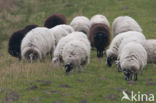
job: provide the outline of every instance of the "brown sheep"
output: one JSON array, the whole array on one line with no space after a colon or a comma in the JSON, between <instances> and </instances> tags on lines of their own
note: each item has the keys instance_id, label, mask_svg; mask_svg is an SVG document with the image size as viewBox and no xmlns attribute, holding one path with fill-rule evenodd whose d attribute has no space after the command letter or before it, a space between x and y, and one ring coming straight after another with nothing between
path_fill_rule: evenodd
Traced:
<instances>
[{"instance_id":1,"label":"brown sheep","mask_svg":"<svg viewBox=\"0 0 156 103\"><path fill-rule=\"evenodd\" d=\"M48 17L45 21L44 23L44 27L51 28L57 25L64 24L66 24L66 17L62 14L53 14L53 15Z\"/></svg>"},{"instance_id":2,"label":"brown sheep","mask_svg":"<svg viewBox=\"0 0 156 103\"><path fill-rule=\"evenodd\" d=\"M97 24L93 24L90 29L89 39L93 48L94 46L97 50L97 57L103 57L103 52L108 45L109 47L110 41L110 36L111 38L110 29L107 25L104 24L98 23Z\"/></svg>"}]
</instances>

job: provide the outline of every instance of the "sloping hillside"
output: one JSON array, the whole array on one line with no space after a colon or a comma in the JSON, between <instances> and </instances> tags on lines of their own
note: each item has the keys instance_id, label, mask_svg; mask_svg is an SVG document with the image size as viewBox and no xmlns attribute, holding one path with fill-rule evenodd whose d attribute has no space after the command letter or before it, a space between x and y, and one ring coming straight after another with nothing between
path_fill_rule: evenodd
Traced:
<instances>
[{"instance_id":1,"label":"sloping hillside","mask_svg":"<svg viewBox=\"0 0 156 103\"><path fill-rule=\"evenodd\" d=\"M19 60L15 58L10 56L7 51L8 47L8 40L12 33L17 30L21 29L29 24L35 24L43 26L45 19L49 16L55 13L63 13L67 18L69 24L72 18L78 15L83 15L89 18L96 14L104 14L112 24L113 19L121 15L127 15L132 17L140 24L143 29L143 33L145 34L146 38L156 38L156 0L1 0L0 3L0 103L121 103L122 93L123 90L126 90L129 95L133 90L137 95L139 91L143 94L155 94L155 100L156 98L156 64L150 64L146 66L143 76L139 76L137 82L129 82L125 81L122 74L117 72L116 66L114 65L110 69L106 65L106 58L98 59L96 57L96 51L92 50L90 63L88 67L84 72L80 73L76 71L71 73L70 75L66 75L63 67L55 68L53 67L49 56L45 61L31 64L24 61L20 62ZM128 103L132 103L124 99L124 102Z\"/></svg>"}]
</instances>

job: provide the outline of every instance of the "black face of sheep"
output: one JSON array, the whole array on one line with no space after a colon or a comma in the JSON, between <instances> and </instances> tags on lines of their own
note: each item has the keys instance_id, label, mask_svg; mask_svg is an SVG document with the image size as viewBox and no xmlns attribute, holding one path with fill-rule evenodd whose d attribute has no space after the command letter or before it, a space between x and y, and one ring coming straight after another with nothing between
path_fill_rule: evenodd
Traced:
<instances>
[{"instance_id":1,"label":"black face of sheep","mask_svg":"<svg viewBox=\"0 0 156 103\"><path fill-rule=\"evenodd\" d=\"M72 64L70 63L65 65L66 73L69 73L73 68Z\"/></svg>"},{"instance_id":2,"label":"black face of sheep","mask_svg":"<svg viewBox=\"0 0 156 103\"><path fill-rule=\"evenodd\" d=\"M103 52L105 48L104 45L106 45L106 42L104 42L108 40L108 35L104 34L106 33L101 32L97 32L96 34L95 32L94 39L95 44L94 44L97 50L97 57L100 57L98 58L103 57Z\"/></svg>"},{"instance_id":3,"label":"black face of sheep","mask_svg":"<svg viewBox=\"0 0 156 103\"><path fill-rule=\"evenodd\" d=\"M107 57L107 64L110 68L112 65L112 61L113 61L112 57Z\"/></svg>"},{"instance_id":4,"label":"black face of sheep","mask_svg":"<svg viewBox=\"0 0 156 103\"><path fill-rule=\"evenodd\" d=\"M64 15L60 14L55 14L49 17L45 20L44 26L48 28L51 28L57 25L64 24L66 24L66 19Z\"/></svg>"},{"instance_id":5,"label":"black face of sheep","mask_svg":"<svg viewBox=\"0 0 156 103\"><path fill-rule=\"evenodd\" d=\"M125 80L132 80L132 75L133 73L128 69L124 69L123 72L125 76Z\"/></svg>"},{"instance_id":6,"label":"black face of sheep","mask_svg":"<svg viewBox=\"0 0 156 103\"><path fill-rule=\"evenodd\" d=\"M117 60L117 58L113 56L108 56L107 59L107 66L111 67L113 62L116 60Z\"/></svg>"}]
</instances>

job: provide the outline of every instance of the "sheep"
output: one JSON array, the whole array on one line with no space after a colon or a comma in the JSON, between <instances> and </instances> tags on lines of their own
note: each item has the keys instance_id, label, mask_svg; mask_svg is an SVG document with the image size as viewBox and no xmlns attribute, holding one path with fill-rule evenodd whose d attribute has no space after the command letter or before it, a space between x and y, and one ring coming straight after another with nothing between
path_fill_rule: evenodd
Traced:
<instances>
[{"instance_id":1,"label":"sheep","mask_svg":"<svg viewBox=\"0 0 156 103\"><path fill-rule=\"evenodd\" d=\"M19 59L20 61L21 59L21 51L20 46L21 48L21 43L23 39L27 33L28 32L33 29L37 27L37 25L27 25L24 29L20 30L17 31L12 34L9 40L8 46L8 50L9 54Z\"/></svg>"},{"instance_id":2,"label":"sheep","mask_svg":"<svg viewBox=\"0 0 156 103\"><path fill-rule=\"evenodd\" d=\"M137 79L137 74L140 70L142 72L144 67L146 66L147 62L147 53L145 49L140 43L136 42L129 42L131 43L127 43L126 46L125 44L121 51L119 55L119 64L118 64L120 68L125 76L126 77L125 80L132 80L132 77L135 82L138 78Z\"/></svg>"},{"instance_id":3,"label":"sheep","mask_svg":"<svg viewBox=\"0 0 156 103\"><path fill-rule=\"evenodd\" d=\"M89 45L87 46L88 48L90 44L88 43L87 38L87 37L84 33L80 32L72 32L72 33L68 35L65 37L61 38L55 49L53 57L53 61L52 59L54 65L59 64L57 63L62 63L63 62L62 59L62 52L65 45L69 42L73 40L82 40L87 44L85 45Z\"/></svg>"},{"instance_id":4,"label":"sheep","mask_svg":"<svg viewBox=\"0 0 156 103\"><path fill-rule=\"evenodd\" d=\"M90 50L91 49L87 49L91 47L87 47L87 46L84 42L77 40L72 40L71 42L67 43L63 49L62 56L62 60L63 58L64 65L66 69L66 73L68 73L73 69L77 67L80 69L81 67L81 69L84 68L85 65L89 64ZM88 42L89 44L89 41Z\"/></svg>"},{"instance_id":5,"label":"sheep","mask_svg":"<svg viewBox=\"0 0 156 103\"><path fill-rule=\"evenodd\" d=\"M91 25L91 26L98 23L99 25L99 23L102 24L100 23L104 24L109 28L110 28L110 24L106 17L104 15L98 14L96 15L95 15L90 19Z\"/></svg>"},{"instance_id":6,"label":"sheep","mask_svg":"<svg viewBox=\"0 0 156 103\"><path fill-rule=\"evenodd\" d=\"M120 16L116 18L115 19L112 24L112 29L113 35L114 37L120 33L129 31L133 31L142 32L142 29L136 21L132 18L128 16Z\"/></svg>"},{"instance_id":7,"label":"sheep","mask_svg":"<svg viewBox=\"0 0 156 103\"><path fill-rule=\"evenodd\" d=\"M110 43L110 30L108 26L104 24L94 24L91 28L90 30L89 39L91 43L91 45L97 49L97 57L103 57L103 52L105 49Z\"/></svg>"},{"instance_id":8,"label":"sheep","mask_svg":"<svg viewBox=\"0 0 156 103\"><path fill-rule=\"evenodd\" d=\"M88 37L89 35L89 30L91 25L89 19L87 17L83 16L78 16L76 17L72 20L70 24L73 28L75 31L79 31L85 33Z\"/></svg>"},{"instance_id":9,"label":"sheep","mask_svg":"<svg viewBox=\"0 0 156 103\"><path fill-rule=\"evenodd\" d=\"M147 62L148 63L156 63L156 39L148 39L150 40L145 40L141 42L141 43L146 50L147 52L148 57Z\"/></svg>"},{"instance_id":10,"label":"sheep","mask_svg":"<svg viewBox=\"0 0 156 103\"><path fill-rule=\"evenodd\" d=\"M132 37L140 39L139 38L141 39L139 40L145 40L145 38L144 34L143 34L139 32L133 31L129 31L127 32L121 33L114 38L111 43L109 47L110 48L106 50L107 61L107 65L110 66L112 66L112 62L116 60L117 60L119 49L120 45L125 38L129 38Z\"/></svg>"},{"instance_id":11,"label":"sheep","mask_svg":"<svg viewBox=\"0 0 156 103\"><path fill-rule=\"evenodd\" d=\"M50 30L44 27L38 27L34 29L33 29L29 32L28 33L24 38L22 41L21 47L21 51L22 59L25 59L31 62L34 60L34 61L37 60L43 60L45 56L49 53L52 55L53 51L55 47L55 40L54 35L52 35L50 31L48 31Z\"/></svg>"},{"instance_id":12,"label":"sheep","mask_svg":"<svg viewBox=\"0 0 156 103\"><path fill-rule=\"evenodd\" d=\"M44 23L44 27L51 28L55 27L56 25L65 24L66 24L66 17L62 14L53 14L53 15L48 17L45 21Z\"/></svg>"},{"instance_id":13,"label":"sheep","mask_svg":"<svg viewBox=\"0 0 156 103\"><path fill-rule=\"evenodd\" d=\"M110 25L106 17L102 15L98 15L100 14L93 16L91 19L91 26L89 35L89 39L93 48L95 45L95 47L97 50L97 57L103 57L103 52L105 49L110 43Z\"/></svg>"},{"instance_id":14,"label":"sheep","mask_svg":"<svg viewBox=\"0 0 156 103\"><path fill-rule=\"evenodd\" d=\"M60 27L64 29L69 33L75 32L74 31L74 30L70 25L62 24L61 25L57 25L56 27Z\"/></svg>"},{"instance_id":15,"label":"sheep","mask_svg":"<svg viewBox=\"0 0 156 103\"><path fill-rule=\"evenodd\" d=\"M71 33L68 33L68 31L60 26L56 26L54 27L50 29L49 29L52 35L53 34L55 38L55 47L59 41L62 37L66 36Z\"/></svg>"}]
</instances>

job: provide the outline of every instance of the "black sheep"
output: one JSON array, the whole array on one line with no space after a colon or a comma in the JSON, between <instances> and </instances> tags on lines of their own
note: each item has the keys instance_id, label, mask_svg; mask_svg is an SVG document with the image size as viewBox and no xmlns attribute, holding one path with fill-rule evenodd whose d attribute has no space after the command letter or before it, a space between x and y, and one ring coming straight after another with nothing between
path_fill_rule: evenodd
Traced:
<instances>
[{"instance_id":1,"label":"black sheep","mask_svg":"<svg viewBox=\"0 0 156 103\"><path fill-rule=\"evenodd\" d=\"M9 54L17 58L19 58L20 61L21 58L21 51L20 46L21 48L21 43L23 39L28 32L34 28L39 27L36 25L29 25L27 26L23 29L15 32L13 33L9 40L8 49Z\"/></svg>"},{"instance_id":2,"label":"black sheep","mask_svg":"<svg viewBox=\"0 0 156 103\"><path fill-rule=\"evenodd\" d=\"M97 57L103 57L103 52L105 49L110 43L110 30L108 26L104 24L96 23L98 24L93 24L90 29L90 32L89 37L92 47L95 47L97 50Z\"/></svg>"},{"instance_id":3,"label":"black sheep","mask_svg":"<svg viewBox=\"0 0 156 103\"><path fill-rule=\"evenodd\" d=\"M64 24L66 24L66 19L64 15L60 14L53 14L53 15L48 17L45 21L44 26L48 28L51 28L57 25Z\"/></svg>"}]
</instances>

